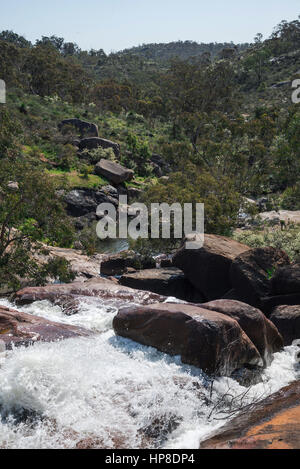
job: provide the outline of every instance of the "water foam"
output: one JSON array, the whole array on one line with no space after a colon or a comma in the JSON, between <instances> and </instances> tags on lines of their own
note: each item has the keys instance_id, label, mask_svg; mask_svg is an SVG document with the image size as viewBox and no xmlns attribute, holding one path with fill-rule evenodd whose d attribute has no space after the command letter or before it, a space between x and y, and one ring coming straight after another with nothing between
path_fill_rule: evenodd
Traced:
<instances>
[{"instance_id":1,"label":"water foam","mask_svg":"<svg viewBox=\"0 0 300 469\"><path fill-rule=\"evenodd\" d=\"M112 321L117 309L106 305L96 307L88 301L82 301L79 314L69 317L65 316L60 308L44 301L19 309L54 321L83 326L98 332L94 337L73 339L51 344L38 343L34 347L16 349L0 354L0 408L2 419L0 423L0 448L74 448L78 442L86 439L103 448L137 448L144 447L187 448L198 448L200 441L226 422L226 395L229 389L239 402L239 396L243 396L243 405L277 391L299 377L295 357L298 347L288 347L281 353L275 355L273 363L263 374L263 382L253 386L248 390L230 378L220 378L214 381L212 389L208 378L197 368L182 365L179 357L170 357L155 350L115 336L112 329ZM0 305L13 306L6 300L0 300Z\"/></svg>"}]
</instances>

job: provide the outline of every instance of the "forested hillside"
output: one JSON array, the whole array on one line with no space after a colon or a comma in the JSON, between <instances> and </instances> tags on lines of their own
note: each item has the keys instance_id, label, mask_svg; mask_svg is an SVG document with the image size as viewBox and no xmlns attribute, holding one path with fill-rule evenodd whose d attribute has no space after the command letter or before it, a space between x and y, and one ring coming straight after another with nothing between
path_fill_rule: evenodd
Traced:
<instances>
[{"instance_id":1,"label":"forested hillside","mask_svg":"<svg viewBox=\"0 0 300 469\"><path fill-rule=\"evenodd\" d=\"M64 210L66 193L76 187L97 190L110 182L95 172L95 164L102 158L118 162L134 172L134 180L123 184L125 189L134 188L146 202L204 202L206 206L206 229L211 233L230 234L236 226L242 197L254 198L267 197L269 208L300 209L300 105L291 103L292 81L300 76L300 20L283 22L275 28L273 35L265 41L258 34L252 45L214 44L198 44L190 41L165 44L144 45L107 56L103 50L82 51L77 45L56 37L44 37L33 45L20 35L10 31L0 32L0 78L6 81L8 102L0 107L0 171L2 194L0 221L4 228L0 240L0 261L4 271L12 260L12 253L6 253L13 237L5 229L21 231L15 256L15 269L20 275L18 259L24 243L41 241L62 246L73 246L79 240L84 248L91 248L91 238L85 231L78 234L78 227ZM62 132L57 128L60 122L72 117L98 125L99 136L120 146L118 154L101 147L84 152L78 149L78 133L73 129ZM36 180L42 181L36 207L27 208ZM29 191L26 197L7 189L9 182L17 182ZM49 197L55 202L47 214L48 222L44 216Z\"/></svg>"}]
</instances>

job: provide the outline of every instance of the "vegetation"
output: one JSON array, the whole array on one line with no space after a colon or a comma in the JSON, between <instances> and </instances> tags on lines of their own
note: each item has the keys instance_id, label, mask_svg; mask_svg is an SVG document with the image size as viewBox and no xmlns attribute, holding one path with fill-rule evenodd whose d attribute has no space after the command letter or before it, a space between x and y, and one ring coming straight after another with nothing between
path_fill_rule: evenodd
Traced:
<instances>
[{"instance_id":1,"label":"vegetation","mask_svg":"<svg viewBox=\"0 0 300 469\"><path fill-rule=\"evenodd\" d=\"M72 246L75 238L72 224L65 214L59 190L79 187L98 188L109 183L93 173L95 164L102 158L119 161L113 151L100 149L79 153L75 143L79 136L73 128L61 133L57 126L61 120L75 117L98 125L100 136L118 143L121 149L119 162L134 170L136 179L126 186L143 188L142 200L146 203L157 202L206 203L205 231L229 236L236 228L242 197L254 198L267 197L285 209L299 209L300 191L300 106L291 102L291 80L300 77L300 19L280 23L270 38L264 40L259 33L252 44L197 44L192 41L144 45L107 56L102 50L83 51L75 44L55 36L42 38L34 44L10 30L0 33L0 75L6 82L8 91L7 104L0 107L0 170L2 235L0 241L0 282L12 271L17 278L34 275L37 268L29 254L40 242L67 247ZM153 154L158 155L169 168L167 181L158 178L152 159ZM86 249L92 251L96 249L89 233L83 233ZM261 240L262 233L252 240L243 234L248 243L278 242L272 239ZM287 250L295 257L299 248L286 246ZM52 266L52 274L57 276L62 269Z\"/></svg>"}]
</instances>

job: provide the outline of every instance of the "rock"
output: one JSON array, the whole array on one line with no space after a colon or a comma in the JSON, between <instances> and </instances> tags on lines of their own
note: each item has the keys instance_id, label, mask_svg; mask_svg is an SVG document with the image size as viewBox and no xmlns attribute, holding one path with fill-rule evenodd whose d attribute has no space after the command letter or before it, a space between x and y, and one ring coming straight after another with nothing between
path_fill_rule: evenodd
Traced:
<instances>
[{"instance_id":1,"label":"rock","mask_svg":"<svg viewBox=\"0 0 300 469\"><path fill-rule=\"evenodd\" d=\"M287 225L291 223L298 224L300 224L300 211L291 211L281 210L277 212L276 211L264 212L263 212L259 214L260 218L265 222L275 222L280 225L280 221L284 221Z\"/></svg>"},{"instance_id":2,"label":"rock","mask_svg":"<svg viewBox=\"0 0 300 469\"><path fill-rule=\"evenodd\" d=\"M229 375L236 369L241 368L246 365L253 366L262 364L261 358L258 351L236 321L228 316L192 305L174 304L159 304L147 306L133 306L120 309L118 314L114 319L113 325L116 334L148 346L154 347L160 351L172 355L180 355L183 363L195 366L210 374Z\"/></svg>"},{"instance_id":3,"label":"rock","mask_svg":"<svg viewBox=\"0 0 300 469\"><path fill-rule=\"evenodd\" d=\"M104 149L112 148L117 158L119 158L120 154L120 145L116 143L109 140L97 137L92 137L94 138L86 138L81 140L79 146L80 151L87 150L91 150L96 149L100 147Z\"/></svg>"},{"instance_id":4,"label":"rock","mask_svg":"<svg viewBox=\"0 0 300 469\"><path fill-rule=\"evenodd\" d=\"M273 295L284 295L297 293L300 294L300 264L292 265L280 268L277 270L271 280L271 289Z\"/></svg>"},{"instance_id":5,"label":"rock","mask_svg":"<svg viewBox=\"0 0 300 469\"><path fill-rule=\"evenodd\" d=\"M140 258L133 252L128 251L124 251L118 254L105 257L104 258L101 263L101 275L110 276L121 275L125 272L127 268L134 268L147 269L155 267L155 263L154 259L148 258L146 259Z\"/></svg>"},{"instance_id":6,"label":"rock","mask_svg":"<svg viewBox=\"0 0 300 469\"><path fill-rule=\"evenodd\" d=\"M19 186L18 182L15 182L11 181L13 182L9 182L7 186L9 190L10 189L13 192L17 192L19 190Z\"/></svg>"},{"instance_id":7,"label":"rock","mask_svg":"<svg viewBox=\"0 0 300 469\"><path fill-rule=\"evenodd\" d=\"M160 166L152 162L151 161L150 165L152 169L153 175L158 178L164 177L163 176L163 172Z\"/></svg>"},{"instance_id":8,"label":"rock","mask_svg":"<svg viewBox=\"0 0 300 469\"><path fill-rule=\"evenodd\" d=\"M84 137L90 136L91 137L98 137L98 129L97 125L75 118L73 119L67 119L62 121L58 124L58 128L61 132L65 127L75 127L76 131L80 133L81 138Z\"/></svg>"},{"instance_id":9,"label":"rock","mask_svg":"<svg viewBox=\"0 0 300 469\"><path fill-rule=\"evenodd\" d=\"M269 321L261 311L249 305L238 301L226 300L218 300L201 305L201 307L227 315L236 320L260 353L265 365L270 365L272 358L272 354L281 351L283 347L283 340L277 329L271 321Z\"/></svg>"},{"instance_id":10,"label":"rock","mask_svg":"<svg viewBox=\"0 0 300 469\"><path fill-rule=\"evenodd\" d=\"M76 218L75 217L73 221L74 225L76 231L81 231L85 228L87 227L91 227L91 226L94 222L99 220L99 216L96 214L91 212L84 216Z\"/></svg>"},{"instance_id":11,"label":"rock","mask_svg":"<svg viewBox=\"0 0 300 469\"><path fill-rule=\"evenodd\" d=\"M153 293L135 290L125 287L103 278L96 278L83 282L76 282L68 284L49 285L44 287L30 287L23 289L16 293L15 298L16 304L21 305L31 304L36 301L40 301L47 300L54 303L60 299L83 297L100 298L102 302L106 300L115 302L119 299L121 303L128 303L147 304L163 302L166 298Z\"/></svg>"},{"instance_id":12,"label":"rock","mask_svg":"<svg viewBox=\"0 0 300 469\"><path fill-rule=\"evenodd\" d=\"M137 200L143 193L144 192L140 189L134 188L128 188L128 197L130 201L133 200Z\"/></svg>"},{"instance_id":13,"label":"rock","mask_svg":"<svg viewBox=\"0 0 300 469\"><path fill-rule=\"evenodd\" d=\"M116 187L109 185L105 186L102 186L101 188L101 192L102 192L108 196L113 198L114 199L118 199L119 195L118 189Z\"/></svg>"},{"instance_id":14,"label":"rock","mask_svg":"<svg viewBox=\"0 0 300 469\"><path fill-rule=\"evenodd\" d=\"M134 176L134 172L124 167L117 163L113 162L109 160L102 159L95 167L95 173L98 175L103 176L113 183L116 184L120 184L124 182L132 180Z\"/></svg>"},{"instance_id":15,"label":"rock","mask_svg":"<svg viewBox=\"0 0 300 469\"><path fill-rule=\"evenodd\" d=\"M185 244L173 257L173 265L182 270L187 278L193 285L208 301L221 298L225 293L231 289L230 275L229 274L231 266L233 260L241 254L249 250L250 248L229 238L213 235L205 235L205 240L204 245L201 249L195 250L189 250L185 248Z\"/></svg>"},{"instance_id":16,"label":"rock","mask_svg":"<svg viewBox=\"0 0 300 469\"><path fill-rule=\"evenodd\" d=\"M47 320L43 318L10 309L0 305L0 331L1 341L4 342L6 349L16 346L31 345L38 341L47 342L51 342L64 339L78 337L85 337L91 335L90 332L82 328L54 322Z\"/></svg>"},{"instance_id":17,"label":"rock","mask_svg":"<svg viewBox=\"0 0 300 469\"><path fill-rule=\"evenodd\" d=\"M261 299L261 309L268 318L272 312L277 306L286 305L300 305L300 293L297 294L269 296L268 296Z\"/></svg>"},{"instance_id":18,"label":"rock","mask_svg":"<svg viewBox=\"0 0 300 469\"><path fill-rule=\"evenodd\" d=\"M87 279L95 278L99 278L100 274L100 265L104 255L98 254L92 256L88 256L81 253L83 252L72 249L54 247L50 247L45 245L45 250L49 253L46 255L39 253L34 255L35 260L36 260L41 264L45 264L49 259L54 258L62 258L67 260L70 264L71 269L75 274L76 276L75 281L84 281Z\"/></svg>"},{"instance_id":19,"label":"rock","mask_svg":"<svg viewBox=\"0 0 300 469\"><path fill-rule=\"evenodd\" d=\"M177 298L186 301L195 302L199 302L203 301L203 297L192 285L185 277L182 271L176 268L172 267L170 268L165 268L141 270L133 273L123 275L120 280L120 284L126 286L136 289L154 292L160 295Z\"/></svg>"},{"instance_id":20,"label":"rock","mask_svg":"<svg viewBox=\"0 0 300 469\"><path fill-rule=\"evenodd\" d=\"M152 154L151 161L152 164L159 168L161 176L157 176L159 177L168 175L171 171L171 166L167 163L163 157L157 154Z\"/></svg>"},{"instance_id":21,"label":"rock","mask_svg":"<svg viewBox=\"0 0 300 469\"><path fill-rule=\"evenodd\" d=\"M173 267L173 260L171 255L163 254L159 254L161 255L155 256L156 267L157 266L159 268L166 268Z\"/></svg>"},{"instance_id":22,"label":"rock","mask_svg":"<svg viewBox=\"0 0 300 469\"><path fill-rule=\"evenodd\" d=\"M275 325L283 337L285 346L292 345L293 341L300 339L300 305L289 306L284 304L283 306L279 306L271 313L270 319Z\"/></svg>"},{"instance_id":23,"label":"rock","mask_svg":"<svg viewBox=\"0 0 300 469\"><path fill-rule=\"evenodd\" d=\"M284 251L269 247L249 250L234 259L231 266L230 275L231 285L237 294L239 300L258 308L262 310L262 298L270 296L271 288L271 278L277 269L285 265L289 265L290 261L287 255Z\"/></svg>"},{"instance_id":24,"label":"rock","mask_svg":"<svg viewBox=\"0 0 300 469\"><path fill-rule=\"evenodd\" d=\"M300 382L298 381L283 389L257 404L250 409L248 408L243 411L227 424L216 434L209 439L200 444L200 449L299 449L300 445Z\"/></svg>"},{"instance_id":25,"label":"rock","mask_svg":"<svg viewBox=\"0 0 300 469\"><path fill-rule=\"evenodd\" d=\"M74 217L81 217L92 213L96 215L97 208L99 204L106 203L112 203L116 207L118 207L118 199L106 193L102 190L86 189L75 189L66 194L64 201L65 200L68 215Z\"/></svg>"}]
</instances>

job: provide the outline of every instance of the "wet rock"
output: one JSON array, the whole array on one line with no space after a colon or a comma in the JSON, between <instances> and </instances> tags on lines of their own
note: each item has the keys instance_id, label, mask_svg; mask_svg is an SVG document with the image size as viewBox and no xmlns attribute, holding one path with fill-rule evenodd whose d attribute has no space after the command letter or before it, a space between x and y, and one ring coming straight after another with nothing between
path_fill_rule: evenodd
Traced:
<instances>
[{"instance_id":1,"label":"wet rock","mask_svg":"<svg viewBox=\"0 0 300 469\"><path fill-rule=\"evenodd\" d=\"M31 345L38 341L47 342L51 342L64 339L78 337L86 337L92 334L90 332L82 328L54 322L47 320L43 318L10 309L0 305L0 331L1 341L4 342L6 348L8 349L13 346Z\"/></svg>"},{"instance_id":2,"label":"wet rock","mask_svg":"<svg viewBox=\"0 0 300 469\"><path fill-rule=\"evenodd\" d=\"M154 347L162 352L172 355L180 355L183 363L196 366L209 374L229 375L235 370L247 365L262 365L262 361L258 351L236 321L228 316L192 305L172 304L160 304L147 306L133 306L120 309L118 314L114 319L113 325L116 334L130 339L145 345Z\"/></svg>"},{"instance_id":3,"label":"wet rock","mask_svg":"<svg viewBox=\"0 0 300 469\"><path fill-rule=\"evenodd\" d=\"M116 143L106 139L94 137L92 138L86 138L81 140L79 146L80 151L87 150L91 150L96 149L100 147L104 149L112 148L117 158L119 158L120 154L120 145Z\"/></svg>"},{"instance_id":4,"label":"wet rock","mask_svg":"<svg viewBox=\"0 0 300 469\"><path fill-rule=\"evenodd\" d=\"M185 277L182 271L173 267L168 268L152 269L141 270L133 273L123 275L120 280L120 284L131 288L149 291L162 295L176 298L187 301L195 302L199 302L203 301L203 297Z\"/></svg>"},{"instance_id":5,"label":"wet rock","mask_svg":"<svg viewBox=\"0 0 300 469\"><path fill-rule=\"evenodd\" d=\"M232 288L229 273L233 260L241 254L249 250L250 248L229 238L213 235L205 235L205 240L204 245L201 249L195 250L186 249L185 245L176 253L173 259L173 265L182 270L187 278L194 286L208 301L221 298L228 291Z\"/></svg>"},{"instance_id":6,"label":"wet rock","mask_svg":"<svg viewBox=\"0 0 300 469\"><path fill-rule=\"evenodd\" d=\"M102 300L107 300L137 303L138 304L150 304L154 302L162 302L166 300L166 298L153 293L135 290L116 284L108 279L100 278L96 278L83 282L76 282L68 284L49 285L44 287L30 287L23 289L16 293L15 298L16 303L20 305L30 304L36 301L48 300L53 303L62 297L86 297L99 298Z\"/></svg>"},{"instance_id":7,"label":"wet rock","mask_svg":"<svg viewBox=\"0 0 300 469\"><path fill-rule=\"evenodd\" d=\"M295 340L300 339L300 305L289 306L284 304L283 306L279 306L271 313L270 319L275 325L281 334L284 340L284 345L287 346L291 345Z\"/></svg>"},{"instance_id":8,"label":"wet rock","mask_svg":"<svg viewBox=\"0 0 300 469\"><path fill-rule=\"evenodd\" d=\"M232 263L230 271L230 276L231 284L237 295L239 300L258 308L262 309L262 298L270 296L271 290L271 279L277 269L290 264L289 258L285 252L271 247L266 247L249 250L236 257Z\"/></svg>"},{"instance_id":9,"label":"wet rock","mask_svg":"<svg viewBox=\"0 0 300 469\"><path fill-rule=\"evenodd\" d=\"M98 128L96 124L83 121L79 119L75 118L71 119L67 119L62 121L58 124L58 128L61 132L64 128L69 127L74 127L77 132L79 132L81 138L85 136L96 137L98 137Z\"/></svg>"},{"instance_id":10,"label":"wet rock","mask_svg":"<svg viewBox=\"0 0 300 469\"><path fill-rule=\"evenodd\" d=\"M115 184L120 184L127 181L131 181L134 176L134 172L131 170L124 167L117 163L113 162L109 160L102 159L95 167L95 173L100 176L107 178L111 182Z\"/></svg>"},{"instance_id":11,"label":"wet rock","mask_svg":"<svg viewBox=\"0 0 300 469\"><path fill-rule=\"evenodd\" d=\"M200 444L200 449L299 449L300 445L300 382L298 381L285 388L250 408L247 408L238 415L213 436L209 439Z\"/></svg>"},{"instance_id":12,"label":"wet rock","mask_svg":"<svg viewBox=\"0 0 300 469\"><path fill-rule=\"evenodd\" d=\"M226 300L218 300L201 305L201 307L227 315L236 320L247 335L256 347L264 361L265 365L269 365L272 359L272 354L281 351L283 347L283 340L277 329L271 321L269 321L261 311L247 304L238 301Z\"/></svg>"}]
</instances>

